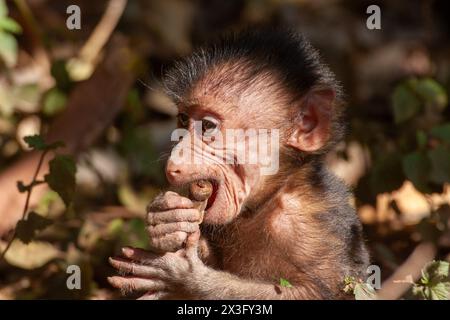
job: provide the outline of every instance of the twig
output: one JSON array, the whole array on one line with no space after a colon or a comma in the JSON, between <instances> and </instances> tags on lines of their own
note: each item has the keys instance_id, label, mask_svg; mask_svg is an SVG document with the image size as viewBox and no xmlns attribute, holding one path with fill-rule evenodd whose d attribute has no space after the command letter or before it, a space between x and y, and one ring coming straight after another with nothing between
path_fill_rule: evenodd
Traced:
<instances>
[{"instance_id":1,"label":"twig","mask_svg":"<svg viewBox=\"0 0 450 320\"><path fill-rule=\"evenodd\" d=\"M43 38L43 33L30 8L26 1L22 0L14 0L15 4L23 18L23 22L25 27L25 31L29 34L31 42L32 48L32 52L33 59L42 71L44 76L43 80L46 84L44 86L49 87L53 85L53 79L50 73L51 63L46 49L44 43Z\"/></svg>"},{"instance_id":2,"label":"twig","mask_svg":"<svg viewBox=\"0 0 450 320\"><path fill-rule=\"evenodd\" d=\"M116 26L124 10L128 0L110 0L104 14L87 41L82 48L79 55L81 59L87 62L92 62L98 55L100 51L106 43Z\"/></svg>"},{"instance_id":3,"label":"twig","mask_svg":"<svg viewBox=\"0 0 450 320\"><path fill-rule=\"evenodd\" d=\"M120 19L127 4L127 0L110 0L108 4L105 12L88 39L81 49L78 56L69 60L67 67L72 78L76 80L83 80L89 77L92 73L100 55L100 52L110 37Z\"/></svg>"},{"instance_id":4,"label":"twig","mask_svg":"<svg viewBox=\"0 0 450 320\"><path fill-rule=\"evenodd\" d=\"M39 184L44 183L44 181L38 180L37 181L37 177L42 166L45 157L48 151L49 150L44 150L41 154L39 161L31 182L26 190L27 194L21 220L18 222L26 220L29 207L29 204L33 187ZM0 257L0 260L3 260L7 252L10 248L16 236L16 228L15 228L11 237L2 253Z\"/></svg>"}]
</instances>

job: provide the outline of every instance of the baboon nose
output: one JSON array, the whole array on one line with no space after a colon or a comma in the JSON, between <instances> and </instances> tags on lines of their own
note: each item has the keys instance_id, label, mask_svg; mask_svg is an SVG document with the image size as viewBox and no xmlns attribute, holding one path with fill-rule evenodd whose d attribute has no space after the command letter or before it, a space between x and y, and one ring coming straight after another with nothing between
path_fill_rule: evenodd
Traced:
<instances>
[{"instance_id":1,"label":"baboon nose","mask_svg":"<svg viewBox=\"0 0 450 320\"><path fill-rule=\"evenodd\" d=\"M182 171L180 167L171 161L170 160L167 164L166 171L166 175L170 183L173 183L182 176Z\"/></svg>"}]
</instances>

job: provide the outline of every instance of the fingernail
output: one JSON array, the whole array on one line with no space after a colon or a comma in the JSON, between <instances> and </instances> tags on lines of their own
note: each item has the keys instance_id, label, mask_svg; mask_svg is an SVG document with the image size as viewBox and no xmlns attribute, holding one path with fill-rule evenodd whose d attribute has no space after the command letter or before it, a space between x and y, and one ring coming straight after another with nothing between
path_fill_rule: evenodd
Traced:
<instances>
[{"instance_id":1,"label":"fingernail","mask_svg":"<svg viewBox=\"0 0 450 320\"><path fill-rule=\"evenodd\" d=\"M131 256L132 255L134 251L129 247L123 247L122 249L122 253L127 256Z\"/></svg>"}]
</instances>

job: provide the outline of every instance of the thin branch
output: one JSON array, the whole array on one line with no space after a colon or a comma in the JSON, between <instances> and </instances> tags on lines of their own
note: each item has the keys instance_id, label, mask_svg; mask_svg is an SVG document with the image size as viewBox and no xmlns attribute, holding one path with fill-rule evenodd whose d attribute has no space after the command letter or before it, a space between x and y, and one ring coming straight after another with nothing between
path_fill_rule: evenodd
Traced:
<instances>
[{"instance_id":1,"label":"thin branch","mask_svg":"<svg viewBox=\"0 0 450 320\"><path fill-rule=\"evenodd\" d=\"M46 87L51 87L54 83L53 77L50 75L51 62L44 43L44 38L42 30L39 24L33 14L32 10L28 4L25 0L14 0L14 2L23 19L25 33L28 33L31 42L32 48L32 53L33 59L38 67L42 70L43 76L40 83L44 82Z\"/></svg>"},{"instance_id":2,"label":"thin branch","mask_svg":"<svg viewBox=\"0 0 450 320\"><path fill-rule=\"evenodd\" d=\"M41 155L35 172L33 176L32 181L30 185L30 187L27 193L27 196L23 212L22 216L22 220L24 220L26 219L31 195L32 189L36 184L34 183L37 179L37 177L41 168L45 157L48 151L46 150L44 150Z\"/></svg>"},{"instance_id":3,"label":"thin branch","mask_svg":"<svg viewBox=\"0 0 450 320\"><path fill-rule=\"evenodd\" d=\"M22 214L22 219L18 222L26 220L29 207L29 204L33 187L42 183L45 181L37 180L37 177L42 166L45 157L48 151L49 150L44 150L41 154L39 161L31 182L28 187L26 193L27 193L23 211ZM7 252L10 248L12 244L12 243L16 237L16 228L15 228L11 237L2 253L0 257L0 260L3 260Z\"/></svg>"},{"instance_id":4,"label":"thin branch","mask_svg":"<svg viewBox=\"0 0 450 320\"><path fill-rule=\"evenodd\" d=\"M78 56L69 60L67 67L72 78L76 80L83 80L87 78L91 75L100 56L100 52L107 42L118 23L125 9L128 0L110 0L104 13L99 23L98 23L88 39L81 49Z\"/></svg>"},{"instance_id":5,"label":"thin branch","mask_svg":"<svg viewBox=\"0 0 450 320\"><path fill-rule=\"evenodd\" d=\"M79 57L87 62L91 62L99 55L100 51L106 43L110 37L118 22L121 17L127 3L127 0L110 0L108 4L105 12L100 21L92 33L89 38L80 51Z\"/></svg>"}]
</instances>

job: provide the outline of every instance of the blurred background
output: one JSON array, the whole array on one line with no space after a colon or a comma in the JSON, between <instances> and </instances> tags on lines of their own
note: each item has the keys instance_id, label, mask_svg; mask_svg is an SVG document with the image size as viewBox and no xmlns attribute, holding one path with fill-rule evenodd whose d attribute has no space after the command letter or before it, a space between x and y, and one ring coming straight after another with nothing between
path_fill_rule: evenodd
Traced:
<instances>
[{"instance_id":1,"label":"blurred background","mask_svg":"<svg viewBox=\"0 0 450 320\"><path fill-rule=\"evenodd\" d=\"M105 278L113 273L106 260L124 245L147 247L143 219L146 204L166 186L163 167L170 144L169 137L176 124L176 108L160 89L161 74L179 57L188 54L197 46L223 32L260 24L289 27L304 33L319 50L345 88L348 105L348 137L328 158L329 166L355 191L354 203L362 220L373 263L379 265L384 286L382 293L385 298L424 298L411 290L411 281L420 281L422 267L432 259L450 261L450 187L450 110L448 106L450 77L450 2L445 0L401 1L298 0L113 0L107 1L69 0L0 0L0 250L9 249L0 260L0 299L33 299L50 298L102 299L121 298L107 283ZM73 264L79 265L82 271L81 290L68 290L66 267ZM366 28L367 6L377 4L381 9L381 31ZM69 29L71 12L66 9L74 4L80 7L81 29ZM63 141L66 146L46 145L45 141Z\"/></svg>"}]
</instances>

